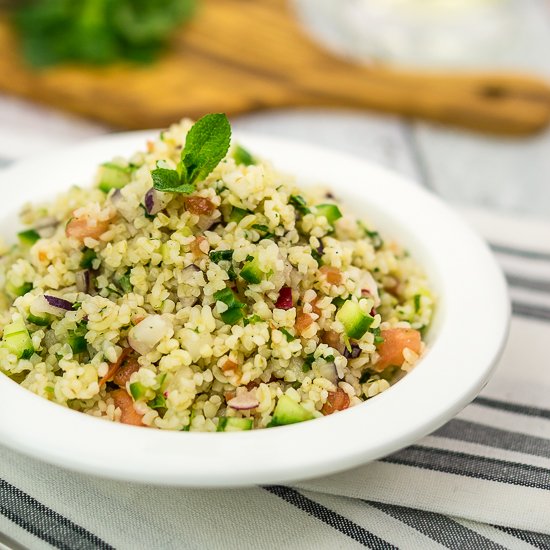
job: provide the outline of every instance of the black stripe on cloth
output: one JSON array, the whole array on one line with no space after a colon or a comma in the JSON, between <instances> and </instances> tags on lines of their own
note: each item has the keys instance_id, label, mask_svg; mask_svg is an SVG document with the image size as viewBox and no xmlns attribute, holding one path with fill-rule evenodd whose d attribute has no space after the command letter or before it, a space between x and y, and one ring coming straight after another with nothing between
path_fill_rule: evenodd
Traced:
<instances>
[{"instance_id":1,"label":"black stripe on cloth","mask_svg":"<svg viewBox=\"0 0 550 550\"><path fill-rule=\"evenodd\" d=\"M528 543L537 548L544 550L550 549L550 536L545 534L528 531L525 531L508 527L501 526L495 525L491 526L513 536L523 541Z\"/></svg>"},{"instance_id":2,"label":"black stripe on cloth","mask_svg":"<svg viewBox=\"0 0 550 550\"><path fill-rule=\"evenodd\" d=\"M529 318L545 321L550 321L550 308L529 304L512 301L512 311L514 315Z\"/></svg>"},{"instance_id":3,"label":"black stripe on cloth","mask_svg":"<svg viewBox=\"0 0 550 550\"><path fill-rule=\"evenodd\" d=\"M550 280L545 280L529 278L508 273L506 273L506 278L510 286L523 288L531 290L538 291L546 293L550 293Z\"/></svg>"},{"instance_id":4,"label":"black stripe on cloth","mask_svg":"<svg viewBox=\"0 0 550 550\"><path fill-rule=\"evenodd\" d=\"M468 442L487 446L546 458L550 458L550 439L546 439L517 432L500 429L473 422L460 419L453 419L433 433L433 435L450 439Z\"/></svg>"},{"instance_id":5,"label":"black stripe on cloth","mask_svg":"<svg viewBox=\"0 0 550 550\"><path fill-rule=\"evenodd\" d=\"M541 467L492 458L428 447L413 445L381 460L383 462L415 467L417 468L497 482L521 486L550 490L550 470Z\"/></svg>"},{"instance_id":6,"label":"black stripe on cloth","mask_svg":"<svg viewBox=\"0 0 550 550\"><path fill-rule=\"evenodd\" d=\"M490 243L490 247L495 251L503 254L516 256L533 259L546 261L550 261L550 253L536 251L523 249L511 246L494 243Z\"/></svg>"},{"instance_id":7,"label":"black stripe on cloth","mask_svg":"<svg viewBox=\"0 0 550 550\"><path fill-rule=\"evenodd\" d=\"M268 491L305 512L311 516L316 518L347 536L367 547L378 550L397 550L397 548L349 519L306 497L294 489L284 486L273 485L275 486L262 486L264 490Z\"/></svg>"},{"instance_id":8,"label":"black stripe on cloth","mask_svg":"<svg viewBox=\"0 0 550 550\"><path fill-rule=\"evenodd\" d=\"M440 514L399 506L370 501L364 501L368 504L411 527L431 539L448 548L456 548L467 549L482 548L486 550L506 550L504 547L468 528L448 517Z\"/></svg>"},{"instance_id":9,"label":"black stripe on cloth","mask_svg":"<svg viewBox=\"0 0 550 550\"><path fill-rule=\"evenodd\" d=\"M115 550L111 546L87 530L47 507L29 495L4 480L0 479L0 513L13 522L38 538L61 550Z\"/></svg>"},{"instance_id":10,"label":"black stripe on cloth","mask_svg":"<svg viewBox=\"0 0 550 550\"><path fill-rule=\"evenodd\" d=\"M512 403L505 401L489 398L482 396L478 396L474 401L475 404L487 407L494 408L523 415L541 417L541 418L550 419L550 410L546 409Z\"/></svg>"}]
</instances>

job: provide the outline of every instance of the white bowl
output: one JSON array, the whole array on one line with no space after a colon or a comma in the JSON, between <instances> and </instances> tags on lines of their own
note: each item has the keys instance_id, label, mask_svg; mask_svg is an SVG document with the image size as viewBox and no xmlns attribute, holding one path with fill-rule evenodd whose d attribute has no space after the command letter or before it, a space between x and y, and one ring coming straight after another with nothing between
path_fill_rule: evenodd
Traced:
<instances>
[{"instance_id":1,"label":"white bowl","mask_svg":"<svg viewBox=\"0 0 550 550\"><path fill-rule=\"evenodd\" d=\"M504 278L488 248L456 214L435 197L397 175L359 159L323 149L276 139L240 134L238 140L256 154L270 160L281 169L297 175L303 182L312 181L329 185L340 199L358 214L367 216L386 234L405 244L426 270L440 298L435 320L428 336L429 351L414 370L387 391L358 406L317 420L282 427L246 432L222 433L171 432L134 427L100 420L48 402L0 374L0 441L12 448L45 461L74 470L117 479L176 486L216 487L288 482L343 470L381 457L410 444L442 425L474 398L488 380L505 342L509 320L509 302ZM17 228L16 213L24 202L47 199L75 184L89 184L97 163L143 148L150 131L109 136L38 159L26 160L1 173L0 184L7 196L0 206L0 235L11 236Z\"/></svg>"}]
</instances>

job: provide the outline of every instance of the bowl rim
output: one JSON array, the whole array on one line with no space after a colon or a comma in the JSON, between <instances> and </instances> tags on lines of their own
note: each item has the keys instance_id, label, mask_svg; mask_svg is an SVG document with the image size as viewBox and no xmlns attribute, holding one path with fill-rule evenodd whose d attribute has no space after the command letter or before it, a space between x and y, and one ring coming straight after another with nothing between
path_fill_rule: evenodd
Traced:
<instances>
[{"instance_id":1,"label":"bowl rim","mask_svg":"<svg viewBox=\"0 0 550 550\"><path fill-rule=\"evenodd\" d=\"M273 161L275 166L309 180L316 180L335 189L342 203L364 207L373 221L409 247L435 283L441 299L433 342L418 366L392 388L358 406L309 422L266 430L226 433L184 433L140 428L108 422L56 405L27 390L0 374L0 441L13 449L68 469L114 479L174 486L203 487L231 487L294 481L338 472L384 456L410 444L441 426L472 400L486 384L503 349L509 329L510 307L505 279L487 245L441 200L398 174L354 156L290 140L237 132L237 140L257 155ZM55 195L70 186L76 172L89 182L96 164L119 154L126 155L142 147L147 139L155 137L154 130L107 135L47 155L20 161L0 174L6 190L18 182L22 199L32 200L51 184ZM8 200L0 209L3 219L13 209ZM465 358L464 351L475 351Z\"/></svg>"}]
</instances>

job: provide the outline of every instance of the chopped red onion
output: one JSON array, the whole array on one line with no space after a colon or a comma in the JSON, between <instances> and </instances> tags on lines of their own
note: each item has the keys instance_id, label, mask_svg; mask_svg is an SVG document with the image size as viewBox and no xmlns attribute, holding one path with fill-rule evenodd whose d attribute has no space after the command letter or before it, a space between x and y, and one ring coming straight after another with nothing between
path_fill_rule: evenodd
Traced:
<instances>
[{"instance_id":1,"label":"chopped red onion","mask_svg":"<svg viewBox=\"0 0 550 550\"><path fill-rule=\"evenodd\" d=\"M330 381L334 384L336 384L338 379L335 365L332 361L331 363L325 363L319 367L319 374L323 377Z\"/></svg>"},{"instance_id":2,"label":"chopped red onion","mask_svg":"<svg viewBox=\"0 0 550 550\"><path fill-rule=\"evenodd\" d=\"M248 410L253 409L259 406L259 401L252 392L248 391L241 393L227 402L228 406L236 410Z\"/></svg>"},{"instance_id":3,"label":"chopped red onion","mask_svg":"<svg viewBox=\"0 0 550 550\"><path fill-rule=\"evenodd\" d=\"M75 276L77 289L79 292L88 293L90 289L91 276L89 270L82 270L77 272Z\"/></svg>"},{"instance_id":4,"label":"chopped red onion","mask_svg":"<svg viewBox=\"0 0 550 550\"><path fill-rule=\"evenodd\" d=\"M203 231L209 230L215 223L215 219L210 217L204 216L199 216L199 219L197 223L197 227L198 227Z\"/></svg>"},{"instance_id":5,"label":"chopped red onion","mask_svg":"<svg viewBox=\"0 0 550 550\"><path fill-rule=\"evenodd\" d=\"M359 346L356 344L351 344L351 351L349 351L347 347L345 349L343 354L345 358L349 359L353 359L357 358L361 354L361 350Z\"/></svg>"},{"instance_id":6,"label":"chopped red onion","mask_svg":"<svg viewBox=\"0 0 550 550\"><path fill-rule=\"evenodd\" d=\"M275 307L280 309L287 310L293 308L292 292L291 287L284 286L280 289L278 298L275 304Z\"/></svg>"},{"instance_id":7,"label":"chopped red onion","mask_svg":"<svg viewBox=\"0 0 550 550\"><path fill-rule=\"evenodd\" d=\"M63 310L67 311L71 311L73 308L73 304L67 300L54 296L44 294L44 297L50 306Z\"/></svg>"},{"instance_id":8,"label":"chopped red onion","mask_svg":"<svg viewBox=\"0 0 550 550\"><path fill-rule=\"evenodd\" d=\"M153 314L147 316L138 324L131 329L128 336L128 342L131 347L141 355L144 355L153 350L163 337L172 327L168 320L159 315Z\"/></svg>"},{"instance_id":9,"label":"chopped red onion","mask_svg":"<svg viewBox=\"0 0 550 550\"><path fill-rule=\"evenodd\" d=\"M163 210L168 204L172 198L170 194L161 192L151 187L147 192L144 197L144 206L146 210L149 215L154 215Z\"/></svg>"},{"instance_id":10,"label":"chopped red onion","mask_svg":"<svg viewBox=\"0 0 550 550\"><path fill-rule=\"evenodd\" d=\"M70 302L61 298L48 295L42 295L35 298L35 299L30 306L30 312L34 315L39 315L46 313L58 316L63 316L66 312L73 309L73 304Z\"/></svg>"}]
</instances>

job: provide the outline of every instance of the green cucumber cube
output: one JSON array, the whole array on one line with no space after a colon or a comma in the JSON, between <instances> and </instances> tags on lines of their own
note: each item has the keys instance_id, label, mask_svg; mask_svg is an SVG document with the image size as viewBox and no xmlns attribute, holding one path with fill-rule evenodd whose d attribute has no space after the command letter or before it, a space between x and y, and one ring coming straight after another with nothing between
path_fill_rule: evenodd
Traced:
<instances>
[{"instance_id":1,"label":"green cucumber cube","mask_svg":"<svg viewBox=\"0 0 550 550\"><path fill-rule=\"evenodd\" d=\"M253 426L253 419L249 418L223 417L219 419L217 431L222 432L244 431L251 430Z\"/></svg>"},{"instance_id":2,"label":"green cucumber cube","mask_svg":"<svg viewBox=\"0 0 550 550\"><path fill-rule=\"evenodd\" d=\"M356 340L362 337L371 325L374 319L372 316L363 312L358 303L348 300L346 300L336 315L336 319L341 322L344 327L345 332L348 337Z\"/></svg>"},{"instance_id":3,"label":"green cucumber cube","mask_svg":"<svg viewBox=\"0 0 550 550\"><path fill-rule=\"evenodd\" d=\"M272 427L291 424L313 419L314 415L309 411L286 395L282 395L278 400L271 422L269 423L269 427Z\"/></svg>"},{"instance_id":4,"label":"green cucumber cube","mask_svg":"<svg viewBox=\"0 0 550 550\"><path fill-rule=\"evenodd\" d=\"M21 244L25 246L31 246L41 238L38 232L34 229L27 229L29 230L22 231L18 233L18 237Z\"/></svg>"},{"instance_id":5,"label":"green cucumber cube","mask_svg":"<svg viewBox=\"0 0 550 550\"><path fill-rule=\"evenodd\" d=\"M107 193L112 189L116 189L124 187L128 183L130 182L131 177L130 168L107 162L101 165L99 169L99 182L98 186L101 191Z\"/></svg>"},{"instance_id":6,"label":"green cucumber cube","mask_svg":"<svg viewBox=\"0 0 550 550\"><path fill-rule=\"evenodd\" d=\"M260 270L258 258L255 258L245 264L241 270L240 275L243 279L252 284L257 284L261 282L265 274Z\"/></svg>"},{"instance_id":7,"label":"green cucumber cube","mask_svg":"<svg viewBox=\"0 0 550 550\"><path fill-rule=\"evenodd\" d=\"M334 204L322 204L316 206L316 211L319 216L324 216L331 225L333 225L335 221L342 217L342 214L338 207Z\"/></svg>"},{"instance_id":8,"label":"green cucumber cube","mask_svg":"<svg viewBox=\"0 0 550 550\"><path fill-rule=\"evenodd\" d=\"M4 328L4 332L2 340L4 346L9 352L14 354L18 359L28 359L34 352L34 348L28 331L24 322L21 320L19 321L15 321L9 324Z\"/></svg>"}]
</instances>

